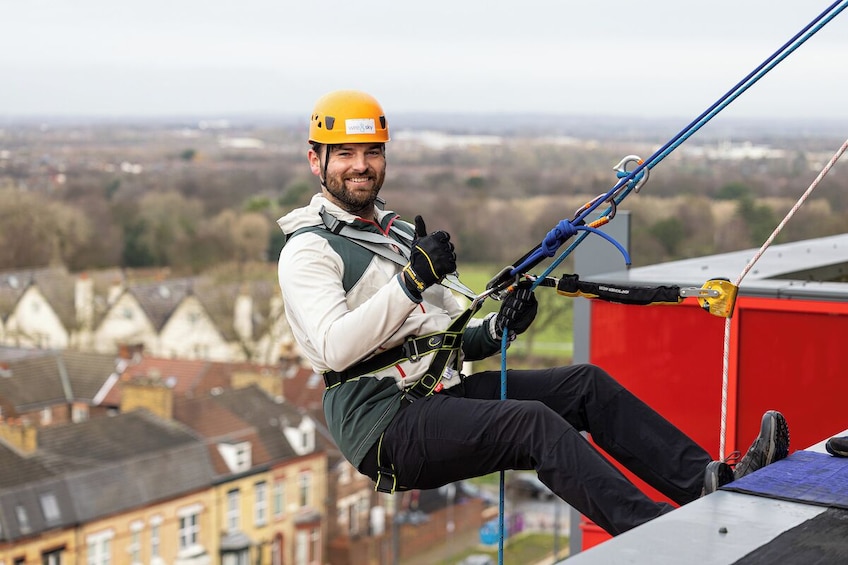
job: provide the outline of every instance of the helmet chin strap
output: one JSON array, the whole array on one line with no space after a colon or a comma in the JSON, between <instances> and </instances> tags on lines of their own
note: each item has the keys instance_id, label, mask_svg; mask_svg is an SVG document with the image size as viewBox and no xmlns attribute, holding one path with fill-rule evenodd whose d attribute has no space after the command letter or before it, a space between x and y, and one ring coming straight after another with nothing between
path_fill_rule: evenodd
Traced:
<instances>
[{"instance_id":1,"label":"helmet chin strap","mask_svg":"<svg viewBox=\"0 0 848 565\"><path fill-rule=\"evenodd\" d=\"M326 188L326 181L328 166L330 155L330 144L324 145L325 151L325 157L322 169L322 175L320 179L322 187Z\"/></svg>"}]
</instances>

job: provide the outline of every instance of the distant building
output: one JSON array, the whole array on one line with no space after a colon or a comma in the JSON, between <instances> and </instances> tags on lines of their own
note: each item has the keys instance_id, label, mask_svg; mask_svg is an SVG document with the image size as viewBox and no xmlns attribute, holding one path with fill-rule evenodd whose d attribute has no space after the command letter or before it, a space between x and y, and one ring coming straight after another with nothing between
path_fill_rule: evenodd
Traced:
<instances>
[{"instance_id":1,"label":"distant building","mask_svg":"<svg viewBox=\"0 0 848 565\"><path fill-rule=\"evenodd\" d=\"M159 357L221 361L248 361L269 364L298 355L284 315L281 296L276 283L264 281L224 284L202 277L132 282L116 269L89 274L72 275L60 267L0 273L0 345L52 349L71 349L116 355L128 351L141 351Z\"/></svg>"}]
</instances>

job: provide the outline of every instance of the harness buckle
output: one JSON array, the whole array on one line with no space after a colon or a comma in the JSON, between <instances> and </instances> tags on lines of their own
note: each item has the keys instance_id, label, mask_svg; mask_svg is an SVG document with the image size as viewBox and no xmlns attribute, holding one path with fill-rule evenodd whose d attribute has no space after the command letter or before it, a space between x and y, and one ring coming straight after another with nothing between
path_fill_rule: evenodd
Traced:
<instances>
[{"instance_id":1,"label":"harness buckle","mask_svg":"<svg viewBox=\"0 0 848 565\"><path fill-rule=\"evenodd\" d=\"M419 361L421 359L421 355L419 352L417 342L415 338L409 338L404 341L402 346L404 354L409 360L409 361L414 363Z\"/></svg>"},{"instance_id":2,"label":"harness buckle","mask_svg":"<svg viewBox=\"0 0 848 565\"><path fill-rule=\"evenodd\" d=\"M377 474L375 484L375 491L389 494L393 494L397 487L397 480L393 469L380 466L377 470Z\"/></svg>"},{"instance_id":3,"label":"harness buckle","mask_svg":"<svg viewBox=\"0 0 848 565\"><path fill-rule=\"evenodd\" d=\"M328 230L334 234L338 235L345 226L346 224L331 214L326 211L324 206L322 206L319 213L325 226Z\"/></svg>"}]
</instances>

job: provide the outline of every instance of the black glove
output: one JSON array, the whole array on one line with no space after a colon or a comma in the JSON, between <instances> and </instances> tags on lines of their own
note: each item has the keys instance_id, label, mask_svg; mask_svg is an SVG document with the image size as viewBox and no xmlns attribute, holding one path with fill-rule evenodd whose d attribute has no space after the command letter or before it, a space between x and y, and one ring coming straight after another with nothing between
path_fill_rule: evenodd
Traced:
<instances>
[{"instance_id":1,"label":"black glove","mask_svg":"<svg viewBox=\"0 0 848 565\"><path fill-rule=\"evenodd\" d=\"M422 216L415 216L416 237L413 241L409 262L403 269L403 278L408 289L413 295L418 296L427 288L441 281L445 275L456 271L456 255L448 233L444 231L436 231L428 236Z\"/></svg>"},{"instance_id":2,"label":"black glove","mask_svg":"<svg viewBox=\"0 0 848 565\"><path fill-rule=\"evenodd\" d=\"M495 321L495 330L501 336L505 327L516 334L521 334L527 330L535 318L538 310L538 303L534 293L531 289L532 283L526 280L518 283L512 291L508 293L501 306Z\"/></svg>"}]
</instances>

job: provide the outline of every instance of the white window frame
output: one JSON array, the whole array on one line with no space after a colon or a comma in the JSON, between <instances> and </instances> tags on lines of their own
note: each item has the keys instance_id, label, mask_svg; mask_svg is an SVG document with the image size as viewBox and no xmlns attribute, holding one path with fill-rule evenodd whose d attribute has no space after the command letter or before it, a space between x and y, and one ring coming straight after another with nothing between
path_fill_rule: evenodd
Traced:
<instances>
[{"instance_id":1,"label":"white window frame","mask_svg":"<svg viewBox=\"0 0 848 565\"><path fill-rule=\"evenodd\" d=\"M114 538L114 530L110 529L90 535L86 537L86 545L87 565L111 565L112 560L111 551L111 543Z\"/></svg>"},{"instance_id":2,"label":"white window frame","mask_svg":"<svg viewBox=\"0 0 848 565\"><path fill-rule=\"evenodd\" d=\"M298 481L298 501L301 508L311 506L312 492L312 475L311 471L304 471L299 474Z\"/></svg>"},{"instance_id":3,"label":"white window frame","mask_svg":"<svg viewBox=\"0 0 848 565\"><path fill-rule=\"evenodd\" d=\"M275 480L273 487L273 514L276 519L284 515L286 511L286 495L285 491L286 485L286 481L283 477L279 479Z\"/></svg>"},{"instance_id":4,"label":"white window frame","mask_svg":"<svg viewBox=\"0 0 848 565\"><path fill-rule=\"evenodd\" d=\"M141 559L142 543L141 535L143 530L144 525L142 521L135 521L130 524L130 536L127 551L129 555L130 563L133 565L141 565L142 561Z\"/></svg>"},{"instance_id":5,"label":"white window frame","mask_svg":"<svg viewBox=\"0 0 848 565\"><path fill-rule=\"evenodd\" d=\"M162 516L157 515L150 518L150 535L149 542L151 564L155 565L162 563L161 552L161 526L163 522Z\"/></svg>"},{"instance_id":6,"label":"white window frame","mask_svg":"<svg viewBox=\"0 0 848 565\"><path fill-rule=\"evenodd\" d=\"M240 506L241 498L239 489L232 489L226 493L227 506L225 516L225 530L228 532L234 532L240 529Z\"/></svg>"},{"instance_id":7,"label":"white window frame","mask_svg":"<svg viewBox=\"0 0 848 565\"><path fill-rule=\"evenodd\" d=\"M200 544L201 525L200 520L203 508L201 504L194 504L177 510L178 522L178 555L183 556L192 555L203 550Z\"/></svg>"},{"instance_id":8,"label":"white window frame","mask_svg":"<svg viewBox=\"0 0 848 565\"><path fill-rule=\"evenodd\" d=\"M258 481L254 487L255 500L254 509L254 518L256 526L265 526L268 521L268 486L266 481Z\"/></svg>"}]
</instances>

